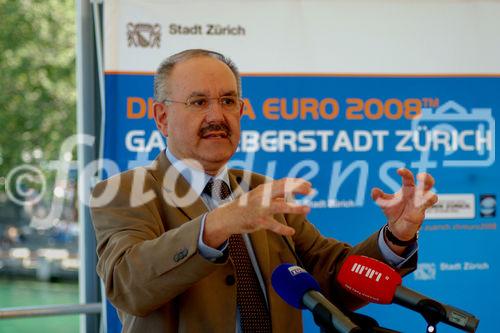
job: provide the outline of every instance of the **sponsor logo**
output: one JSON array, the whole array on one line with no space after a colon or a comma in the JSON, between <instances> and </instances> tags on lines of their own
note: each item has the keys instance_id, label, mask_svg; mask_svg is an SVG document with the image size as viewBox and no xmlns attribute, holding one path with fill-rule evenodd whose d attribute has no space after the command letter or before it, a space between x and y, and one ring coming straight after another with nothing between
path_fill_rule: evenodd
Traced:
<instances>
[{"instance_id":1,"label":"sponsor logo","mask_svg":"<svg viewBox=\"0 0 500 333\"><path fill-rule=\"evenodd\" d=\"M439 199L437 203L426 211L426 219L473 219L475 216L475 198L474 194L439 194Z\"/></svg>"},{"instance_id":2,"label":"sponsor logo","mask_svg":"<svg viewBox=\"0 0 500 333\"><path fill-rule=\"evenodd\" d=\"M414 273L414 279L416 280L420 280L427 281L436 280L436 267L435 263L420 263Z\"/></svg>"},{"instance_id":3,"label":"sponsor logo","mask_svg":"<svg viewBox=\"0 0 500 333\"><path fill-rule=\"evenodd\" d=\"M483 217L495 217L496 215L496 195L488 194L483 194L485 195L480 195L480 216Z\"/></svg>"},{"instance_id":4,"label":"sponsor logo","mask_svg":"<svg viewBox=\"0 0 500 333\"><path fill-rule=\"evenodd\" d=\"M171 35L178 35L191 36L195 35L218 36L246 36L246 28L240 25L220 24L213 24L215 23L201 25L203 24L186 25L175 23L171 23L168 28L168 33Z\"/></svg>"},{"instance_id":5,"label":"sponsor logo","mask_svg":"<svg viewBox=\"0 0 500 333\"><path fill-rule=\"evenodd\" d=\"M462 262L441 262L438 264L431 262L419 263L418 266L413 275L415 280L426 281L431 281L436 280L437 274L438 271L443 272L475 271L485 271L490 269L490 266L488 262L475 262L466 261Z\"/></svg>"},{"instance_id":6,"label":"sponsor logo","mask_svg":"<svg viewBox=\"0 0 500 333\"><path fill-rule=\"evenodd\" d=\"M136 24L129 22L127 25L127 31L128 47L140 47L145 48L149 47L151 48L155 47L159 48L161 39L161 25L157 23L156 24L142 23L136 23Z\"/></svg>"},{"instance_id":7,"label":"sponsor logo","mask_svg":"<svg viewBox=\"0 0 500 333\"><path fill-rule=\"evenodd\" d=\"M366 278L379 282L383 274L373 269L367 267L363 265L356 263L352 266L351 271L356 273L360 275L364 275Z\"/></svg>"},{"instance_id":8,"label":"sponsor logo","mask_svg":"<svg viewBox=\"0 0 500 333\"><path fill-rule=\"evenodd\" d=\"M292 266L288 268L289 271L292 276L295 276L302 273L306 273L306 272L302 267L296 266Z\"/></svg>"},{"instance_id":9,"label":"sponsor logo","mask_svg":"<svg viewBox=\"0 0 500 333\"><path fill-rule=\"evenodd\" d=\"M470 262L467 261L463 262L457 262L453 263L441 262L439 266L440 271L468 271L485 270L489 270L490 266L487 262Z\"/></svg>"}]
</instances>

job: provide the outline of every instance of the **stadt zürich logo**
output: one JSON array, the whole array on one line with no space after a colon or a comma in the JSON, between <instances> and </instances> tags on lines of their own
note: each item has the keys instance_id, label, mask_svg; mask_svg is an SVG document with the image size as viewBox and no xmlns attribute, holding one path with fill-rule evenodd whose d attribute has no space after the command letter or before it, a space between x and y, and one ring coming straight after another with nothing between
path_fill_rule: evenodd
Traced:
<instances>
[{"instance_id":1,"label":"stadt z\u00fcrich logo","mask_svg":"<svg viewBox=\"0 0 500 333\"><path fill-rule=\"evenodd\" d=\"M127 25L127 31L128 47L141 47L145 48L149 47L151 48L155 47L160 48L161 34L161 25L157 23L156 24L140 23L135 24L130 22Z\"/></svg>"}]
</instances>

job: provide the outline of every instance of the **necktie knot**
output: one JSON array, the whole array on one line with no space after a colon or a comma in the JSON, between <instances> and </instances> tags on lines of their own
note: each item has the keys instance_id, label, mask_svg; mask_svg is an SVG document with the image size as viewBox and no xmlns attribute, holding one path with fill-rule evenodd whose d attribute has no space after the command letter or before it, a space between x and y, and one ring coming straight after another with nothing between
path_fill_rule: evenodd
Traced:
<instances>
[{"instance_id":1,"label":"necktie knot","mask_svg":"<svg viewBox=\"0 0 500 333\"><path fill-rule=\"evenodd\" d=\"M228 185L223 180L210 178L210 180L205 187L203 191L203 193L204 193L213 198L217 200L223 200L227 199L230 195L231 191Z\"/></svg>"}]
</instances>

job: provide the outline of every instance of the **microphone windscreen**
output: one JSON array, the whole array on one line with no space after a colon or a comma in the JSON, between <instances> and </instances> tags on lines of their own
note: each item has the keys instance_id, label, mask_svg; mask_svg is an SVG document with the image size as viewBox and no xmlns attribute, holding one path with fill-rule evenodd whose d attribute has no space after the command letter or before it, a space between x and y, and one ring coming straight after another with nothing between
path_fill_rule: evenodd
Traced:
<instances>
[{"instance_id":1,"label":"microphone windscreen","mask_svg":"<svg viewBox=\"0 0 500 333\"><path fill-rule=\"evenodd\" d=\"M280 265L274 269L271 279L272 285L277 294L290 305L296 308L302 309L305 308L302 302L303 295L310 290L320 291L319 283L305 270L301 267L287 263Z\"/></svg>"},{"instance_id":2,"label":"microphone windscreen","mask_svg":"<svg viewBox=\"0 0 500 333\"><path fill-rule=\"evenodd\" d=\"M369 302L384 304L391 304L397 288L403 282L401 277L396 271L386 264L375 259L364 256L356 255L352 255L347 258L342 266L338 275L337 280L341 286L355 295Z\"/></svg>"}]
</instances>

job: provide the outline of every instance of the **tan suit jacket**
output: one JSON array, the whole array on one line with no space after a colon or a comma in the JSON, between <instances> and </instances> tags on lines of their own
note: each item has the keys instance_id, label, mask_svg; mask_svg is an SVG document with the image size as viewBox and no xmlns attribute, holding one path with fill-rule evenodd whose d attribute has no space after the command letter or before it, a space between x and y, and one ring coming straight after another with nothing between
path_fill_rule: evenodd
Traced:
<instances>
[{"instance_id":1,"label":"tan suit jacket","mask_svg":"<svg viewBox=\"0 0 500 333\"><path fill-rule=\"evenodd\" d=\"M185 179L174 169L163 151L150 166L127 171L99 183L94 190L91 202L94 227L96 232L98 261L97 272L104 282L107 296L118 310L124 332L213 332L234 333L236 325L236 287L234 283L235 269L227 254L216 262L207 261L198 251L198 241L201 217L208 210L202 200L194 195ZM300 215L276 215L277 220L294 228L296 232L288 241L303 263L305 267L319 282L325 295L334 302L349 307L356 307L363 304L336 286L334 277L346 256L350 254L362 254L384 261L377 244L377 232L355 247L322 236L315 227ZM296 263L294 256L282 237L271 232L260 231L250 234L251 240L265 284L272 320L273 332L302 332L301 313L284 302L274 291L270 282L272 270L281 263ZM252 173L248 183L241 171L229 170L230 186L236 195L244 187L251 189L265 182L265 177ZM415 257L407 267L399 271L404 274L414 269Z\"/></svg>"}]
</instances>

